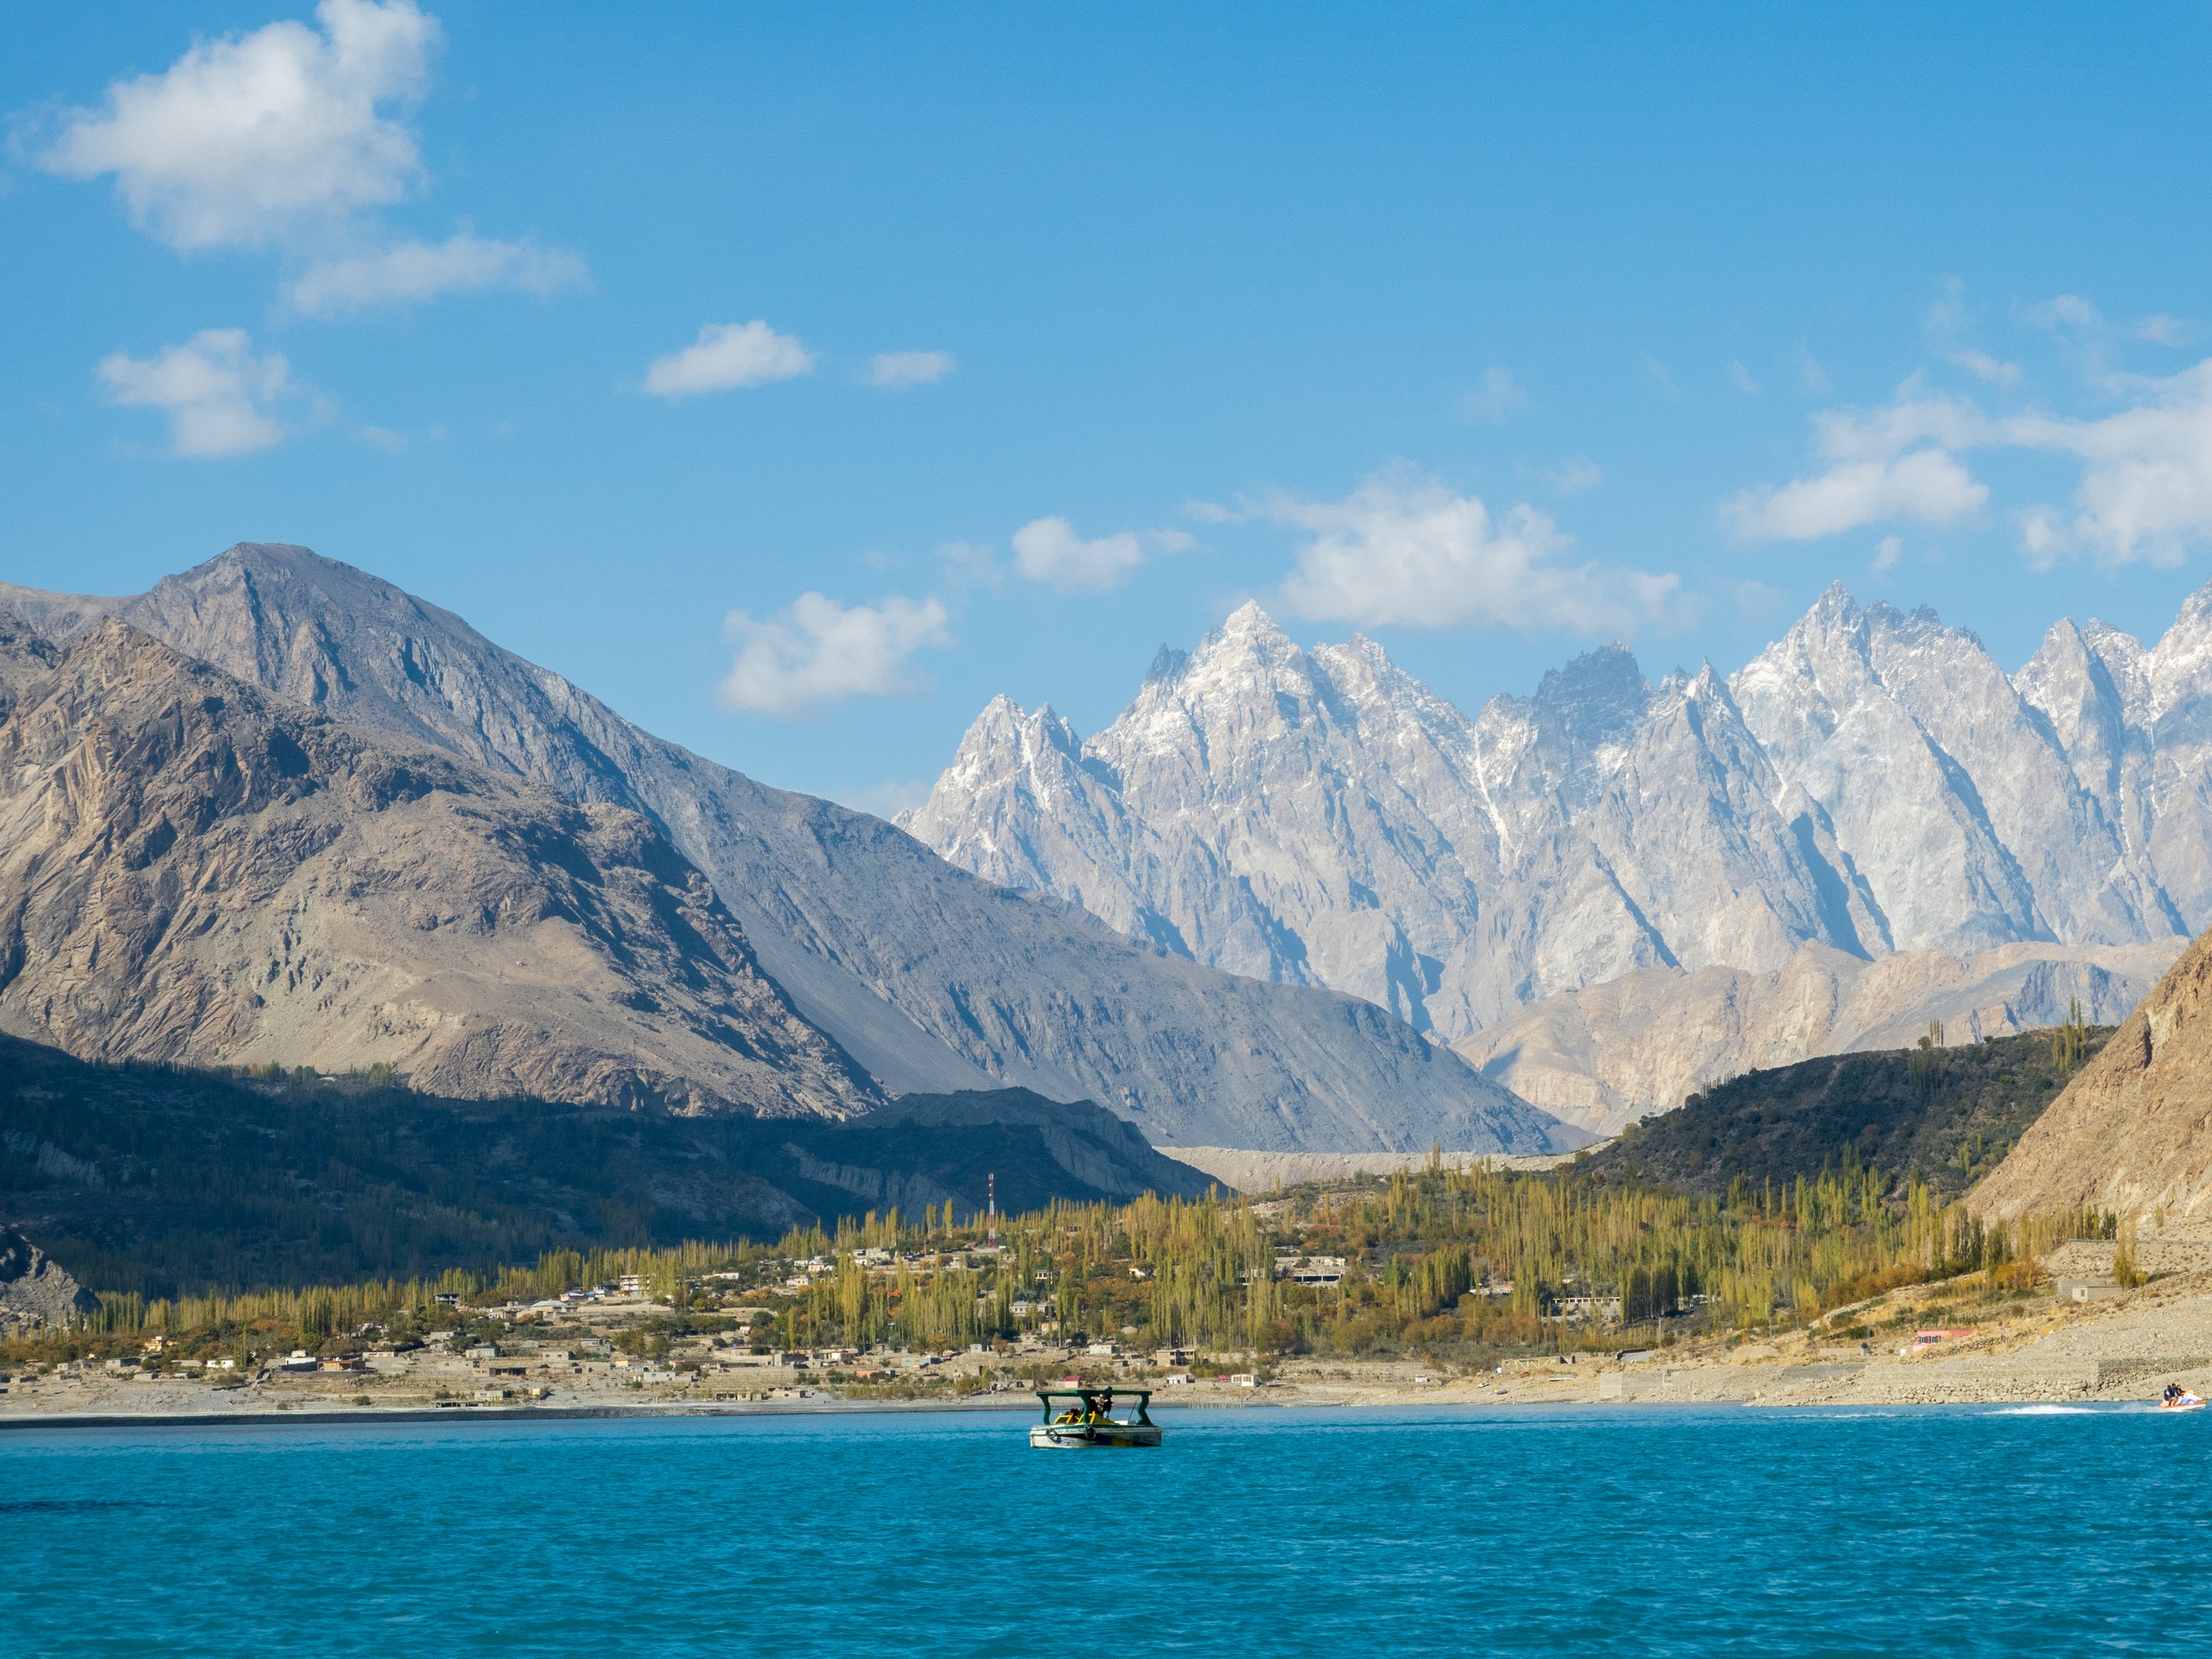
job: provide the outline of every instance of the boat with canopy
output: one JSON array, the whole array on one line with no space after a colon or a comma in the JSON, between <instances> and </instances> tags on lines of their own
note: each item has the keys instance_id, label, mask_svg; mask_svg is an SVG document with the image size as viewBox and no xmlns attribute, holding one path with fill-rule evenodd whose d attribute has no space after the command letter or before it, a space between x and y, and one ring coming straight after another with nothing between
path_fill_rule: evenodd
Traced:
<instances>
[{"instance_id":1,"label":"boat with canopy","mask_svg":"<svg viewBox=\"0 0 2212 1659\"><path fill-rule=\"evenodd\" d=\"M1071 1386L1061 1389L1036 1390L1044 1409L1044 1420L1030 1430L1030 1443L1034 1447L1072 1449L1159 1446L1162 1433L1147 1414L1151 1389ZM1116 1415L1116 1402L1128 1402L1120 1416Z\"/></svg>"}]
</instances>

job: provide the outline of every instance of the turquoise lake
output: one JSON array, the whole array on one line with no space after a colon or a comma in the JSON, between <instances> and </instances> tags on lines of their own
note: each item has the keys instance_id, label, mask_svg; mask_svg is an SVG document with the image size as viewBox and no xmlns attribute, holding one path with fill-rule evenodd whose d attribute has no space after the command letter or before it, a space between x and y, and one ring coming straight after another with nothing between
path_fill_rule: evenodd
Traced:
<instances>
[{"instance_id":1,"label":"turquoise lake","mask_svg":"<svg viewBox=\"0 0 2212 1659\"><path fill-rule=\"evenodd\" d=\"M1153 1452L1032 1452L1015 1414L852 1414L694 1420L0 1433L0 1651L7 1655L445 1654L1095 1656L1522 1654L2056 1654L2212 1652L2212 1414L2173 1419L2140 1409L1789 1412L1726 1408L1160 1412L1168 1443Z\"/></svg>"}]
</instances>

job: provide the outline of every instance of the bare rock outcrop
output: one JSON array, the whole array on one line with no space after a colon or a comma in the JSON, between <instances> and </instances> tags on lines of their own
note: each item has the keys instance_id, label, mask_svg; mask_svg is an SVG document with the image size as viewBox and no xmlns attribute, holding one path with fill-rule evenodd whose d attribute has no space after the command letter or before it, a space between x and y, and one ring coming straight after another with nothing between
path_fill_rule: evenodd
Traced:
<instances>
[{"instance_id":1,"label":"bare rock outcrop","mask_svg":"<svg viewBox=\"0 0 2212 1659\"><path fill-rule=\"evenodd\" d=\"M2093 1207L2136 1217L2161 1209L2171 1222L2212 1217L2212 931L2193 944L2001 1163L1967 1198L1977 1211L2006 1217Z\"/></svg>"},{"instance_id":2,"label":"bare rock outcrop","mask_svg":"<svg viewBox=\"0 0 2212 1659\"><path fill-rule=\"evenodd\" d=\"M24 1236L13 1228L0 1228L0 1332L60 1329L71 1319L99 1312L99 1300Z\"/></svg>"},{"instance_id":3,"label":"bare rock outcrop","mask_svg":"<svg viewBox=\"0 0 2212 1659\"><path fill-rule=\"evenodd\" d=\"M641 815L620 806L581 804L265 694L112 618L96 624L51 665L17 653L12 706L0 722L0 1029L92 1058L352 1070L385 1064L436 1094L785 1116L850 1116L880 1098L839 1048L790 1007L706 881Z\"/></svg>"}]
</instances>

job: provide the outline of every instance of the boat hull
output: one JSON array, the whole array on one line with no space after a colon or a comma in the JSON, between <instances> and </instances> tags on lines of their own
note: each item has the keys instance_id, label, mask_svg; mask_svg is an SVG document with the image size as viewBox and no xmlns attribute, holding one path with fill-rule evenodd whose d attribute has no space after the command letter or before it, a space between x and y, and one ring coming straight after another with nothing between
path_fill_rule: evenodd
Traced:
<instances>
[{"instance_id":1,"label":"boat hull","mask_svg":"<svg viewBox=\"0 0 2212 1659\"><path fill-rule=\"evenodd\" d=\"M1161 1442L1161 1431L1157 1426L1099 1424L1092 1425L1033 1425L1029 1436L1032 1447L1048 1449L1119 1449L1158 1446Z\"/></svg>"}]
</instances>

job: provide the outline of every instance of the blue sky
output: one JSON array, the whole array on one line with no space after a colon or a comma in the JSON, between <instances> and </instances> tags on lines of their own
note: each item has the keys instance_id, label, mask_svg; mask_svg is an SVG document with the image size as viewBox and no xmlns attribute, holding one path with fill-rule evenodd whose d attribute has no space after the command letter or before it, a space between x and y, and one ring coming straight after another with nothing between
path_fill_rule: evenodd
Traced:
<instances>
[{"instance_id":1,"label":"blue sky","mask_svg":"<svg viewBox=\"0 0 2212 1659\"><path fill-rule=\"evenodd\" d=\"M567 7L332 0L320 10L213 3L16 13L0 73L0 283L10 343L0 368L0 577L79 591L135 591L241 538L301 541L446 605L655 729L771 781L881 807L937 771L991 694L1052 702L1087 732L1112 717L1162 641L1185 645L1249 596L1309 642L1364 632L1469 709L1596 641L1627 637L1654 675L1678 663L1737 667L1832 582L1974 628L2013 667L2058 614L2094 615L2152 638L2212 570L2212 296L2208 296L2208 22L2202 8L1143 8Z\"/></svg>"}]
</instances>

